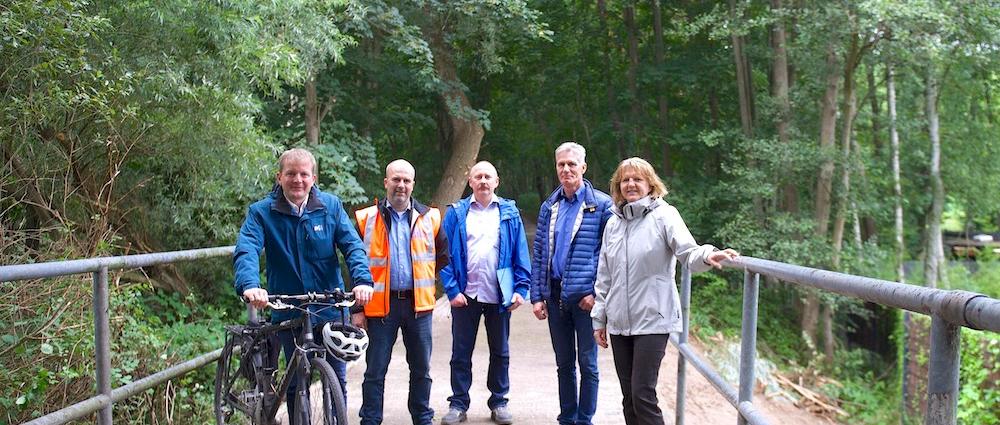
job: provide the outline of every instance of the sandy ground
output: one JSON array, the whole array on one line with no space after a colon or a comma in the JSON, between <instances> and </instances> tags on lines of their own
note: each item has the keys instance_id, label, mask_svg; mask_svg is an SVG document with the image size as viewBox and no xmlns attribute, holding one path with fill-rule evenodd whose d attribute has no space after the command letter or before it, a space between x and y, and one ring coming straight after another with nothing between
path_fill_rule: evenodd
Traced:
<instances>
[{"instance_id":1,"label":"sandy ground","mask_svg":"<svg viewBox=\"0 0 1000 425\"><path fill-rule=\"evenodd\" d=\"M536 320L526 305L513 313L511 324L511 376L510 407L518 424L554 424L558 413L556 366L546 323ZM439 301L433 320L434 345L431 370L433 381L431 405L435 412L435 424L447 411L450 392L449 365L451 346L450 323L450 309L447 302ZM732 424L736 422L736 410L689 364L686 409L686 424ZM387 378L384 410L385 424L411 424L406 405L408 389L408 368L405 361L405 352L400 338L395 347ZM598 424L624 424L621 412L621 393L610 349L601 349L599 355L600 381L598 407L593 423ZM468 413L468 424L492 424L486 402L489 394L485 383L488 354L484 328L481 327L473 360L474 381L471 391L472 405ZM754 399L772 424L801 424L828 423L823 419L812 415L783 400L769 400L758 393ZM667 424L674 423L676 392L677 349L670 345L660 370L659 399ZM363 359L348 366L348 401L351 423L356 425L361 402L361 384L365 367Z\"/></svg>"}]
</instances>

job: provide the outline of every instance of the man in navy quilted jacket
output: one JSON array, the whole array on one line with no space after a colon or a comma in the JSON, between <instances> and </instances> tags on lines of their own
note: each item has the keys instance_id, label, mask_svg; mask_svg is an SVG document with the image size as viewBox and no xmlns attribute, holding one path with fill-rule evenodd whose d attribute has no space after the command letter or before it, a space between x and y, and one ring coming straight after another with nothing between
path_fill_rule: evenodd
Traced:
<instances>
[{"instance_id":1,"label":"man in navy quilted jacket","mask_svg":"<svg viewBox=\"0 0 1000 425\"><path fill-rule=\"evenodd\" d=\"M583 176L587 168L585 160L586 152L582 145L569 141L560 145L555 151L555 163L560 185L541 205L533 247L530 298L535 316L540 320L548 320L552 345L556 356L560 412L557 418L560 424L590 424L596 409L598 385L597 347L594 340L590 311L594 304L594 286L603 231L611 213L612 200L607 194L596 189ZM577 385L577 360L580 368L579 389Z\"/></svg>"}]
</instances>

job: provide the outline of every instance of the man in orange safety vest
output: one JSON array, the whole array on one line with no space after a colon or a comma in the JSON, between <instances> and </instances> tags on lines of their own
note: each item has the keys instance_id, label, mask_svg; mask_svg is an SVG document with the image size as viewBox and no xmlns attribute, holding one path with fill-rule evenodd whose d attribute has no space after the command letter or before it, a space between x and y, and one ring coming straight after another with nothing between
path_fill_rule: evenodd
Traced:
<instances>
[{"instance_id":1,"label":"man in orange safety vest","mask_svg":"<svg viewBox=\"0 0 1000 425\"><path fill-rule=\"evenodd\" d=\"M355 313L352 318L354 323L367 329L370 342L366 357L367 366L362 387L361 425L382 424L385 378L396 339L401 330L410 372L408 407L413 424L432 424L434 413L429 401L432 380L429 373L432 344L432 314L435 304L435 282L437 273L448 264L448 243L444 232L439 232L442 218L440 210L423 205L411 196L415 180L415 170L409 162L399 159L388 164L384 181L387 198L355 213L360 234L367 252L374 285L374 294L362 313Z\"/></svg>"}]
</instances>

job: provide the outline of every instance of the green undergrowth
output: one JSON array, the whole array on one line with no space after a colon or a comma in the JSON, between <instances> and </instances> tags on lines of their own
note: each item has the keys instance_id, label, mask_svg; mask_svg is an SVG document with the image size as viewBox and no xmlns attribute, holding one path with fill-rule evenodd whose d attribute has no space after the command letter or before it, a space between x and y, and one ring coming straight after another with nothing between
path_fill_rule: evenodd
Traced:
<instances>
[{"instance_id":1,"label":"green undergrowth","mask_svg":"<svg viewBox=\"0 0 1000 425\"><path fill-rule=\"evenodd\" d=\"M692 276L692 299L691 331L703 339L720 333L727 338L738 338L741 330L742 314L742 274L731 272L705 273ZM799 336L797 316L795 311L793 294L781 286L771 286L762 281L760 286L758 320L758 350L770 358L779 359L784 362L804 363L808 349Z\"/></svg>"},{"instance_id":2,"label":"green undergrowth","mask_svg":"<svg viewBox=\"0 0 1000 425\"><path fill-rule=\"evenodd\" d=\"M90 279L51 279L42 281L18 282L16 291L8 281L2 292L4 296L32 291L53 294L52 299L38 298L36 303L22 303L19 310L0 316L4 345L15 347L0 356L3 366L0 371L0 424L20 423L95 395L95 361ZM116 388L221 347L223 325L238 320L227 316L226 311L239 311L220 307L193 294L186 297L156 290L144 283L116 283L112 279L110 300L112 369L112 387ZM115 423L209 423L213 396L214 367L213 363L114 405Z\"/></svg>"},{"instance_id":3,"label":"green undergrowth","mask_svg":"<svg viewBox=\"0 0 1000 425\"><path fill-rule=\"evenodd\" d=\"M825 361L820 348L812 347L803 340L800 333L798 298L801 294L788 285L764 281L762 277L759 295L758 329L758 355L776 364L783 374L805 377L807 386L834 401L847 415L835 418L842 423L871 424L900 423L903 409L901 375L903 337L901 313L897 310L886 310L874 318L855 301L838 298L835 333L840 336L832 361ZM1000 334L963 328L958 413L958 423L973 425L1000 425ZM692 333L704 342L721 334L727 340L739 340L742 316L742 274L728 271L720 273L706 273L693 276L691 324ZM1000 260L985 258L976 264L975 273L963 266L949 266L946 288L978 292L994 298L1000 297ZM843 335L855 325L852 321L865 321L896 330L888 343L896 348L883 355L862 348L844 347ZM917 379L926 379L928 333L915 336L918 350L909 355L914 356ZM929 317L913 313L912 319L929 329ZM916 411L904 422L923 423L922 413ZM924 397L926 393L925 385L914 392ZM870 270L859 274L882 274ZM910 404L919 404L921 400L909 400Z\"/></svg>"},{"instance_id":4,"label":"green undergrowth","mask_svg":"<svg viewBox=\"0 0 1000 425\"><path fill-rule=\"evenodd\" d=\"M898 422L898 387L893 384L893 364L888 364L878 355L866 349L836 350L834 360L828 363L801 337L797 299L800 294L788 285L766 281L762 278L759 291L758 314L758 354L777 365L783 374L809 377L814 390L835 400L850 418L836 418L846 423L875 424ZM737 340L740 335L742 316L742 274L727 272L694 275L692 283L692 332L702 340L720 334L727 339Z\"/></svg>"}]
</instances>

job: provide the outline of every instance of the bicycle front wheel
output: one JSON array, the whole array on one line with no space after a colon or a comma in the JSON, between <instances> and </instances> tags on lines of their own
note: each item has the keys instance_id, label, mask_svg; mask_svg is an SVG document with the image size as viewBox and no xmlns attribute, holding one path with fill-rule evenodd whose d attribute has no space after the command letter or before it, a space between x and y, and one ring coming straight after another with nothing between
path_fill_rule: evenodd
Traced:
<instances>
[{"instance_id":1,"label":"bicycle front wheel","mask_svg":"<svg viewBox=\"0 0 1000 425\"><path fill-rule=\"evenodd\" d=\"M227 340L217 364L215 387L214 412L217 425L255 425L263 423L262 418L263 395L257 384L252 362L247 353L253 347L245 347L243 343L244 339L238 336L231 336Z\"/></svg>"},{"instance_id":2,"label":"bicycle front wheel","mask_svg":"<svg viewBox=\"0 0 1000 425\"><path fill-rule=\"evenodd\" d=\"M311 369L309 378L310 388L308 399L298 399L297 412L309 411L310 425L347 425L346 403L340 382L332 366L323 358L315 357L310 359Z\"/></svg>"}]
</instances>

